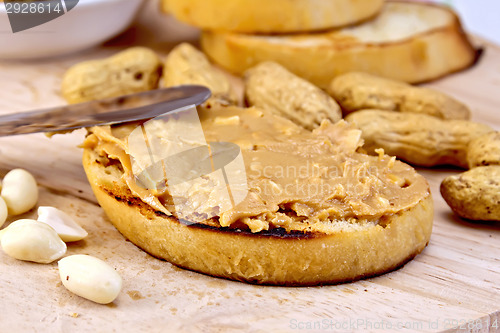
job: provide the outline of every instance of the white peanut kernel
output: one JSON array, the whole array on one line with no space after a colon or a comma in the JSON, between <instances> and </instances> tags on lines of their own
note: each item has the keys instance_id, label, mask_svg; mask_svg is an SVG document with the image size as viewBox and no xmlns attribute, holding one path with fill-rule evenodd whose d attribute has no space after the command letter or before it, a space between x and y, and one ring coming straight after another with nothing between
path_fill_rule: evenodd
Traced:
<instances>
[{"instance_id":1,"label":"white peanut kernel","mask_svg":"<svg viewBox=\"0 0 500 333\"><path fill-rule=\"evenodd\" d=\"M121 290L122 284L122 278L112 267L103 261L95 257L87 255L73 255L61 259L58 263L60 277L63 284L68 290L79 296L101 304L106 304L110 303L117 297Z\"/></svg>"},{"instance_id":2,"label":"white peanut kernel","mask_svg":"<svg viewBox=\"0 0 500 333\"><path fill-rule=\"evenodd\" d=\"M45 223L52 227L57 233L64 242L71 242L78 241L86 237L89 234L79 225L66 213L54 207L46 206L40 206L38 209L38 221Z\"/></svg>"},{"instance_id":3,"label":"white peanut kernel","mask_svg":"<svg viewBox=\"0 0 500 333\"><path fill-rule=\"evenodd\" d=\"M5 202L8 208L8 214L17 215L27 212L35 206L38 200L38 190L35 178L27 171L23 169L14 169L6 174L3 180L1 195Z\"/></svg>"},{"instance_id":4,"label":"white peanut kernel","mask_svg":"<svg viewBox=\"0 0 500 333\"><path fill-rule=\"evenodd\" d=\"M6 220L8 215L8 209L6 204L3 198L1 196L0 199L0 228L2 227Z\"/></svg>"},{"instance_id":5,"label":"white peanut kernel","mask_svg":"<svg viewBox=\"0 0 500 333\"><path fill-rule=\"evenodd\" d=\"M4 252L15 259L40 263L50 263L62 257L66 252L66 244L62 241L53 228L48 225L39 222L35 220L27 219L21 219L10 224L7 228L3 230L1 240L1 246Z\"/></svg>"}]
</instances>

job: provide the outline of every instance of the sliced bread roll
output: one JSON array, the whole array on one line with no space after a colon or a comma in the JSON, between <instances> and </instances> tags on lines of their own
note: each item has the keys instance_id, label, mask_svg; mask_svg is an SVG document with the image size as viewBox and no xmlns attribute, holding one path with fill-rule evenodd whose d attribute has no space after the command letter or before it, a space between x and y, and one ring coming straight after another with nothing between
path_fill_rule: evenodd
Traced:
<instances>
[{"instance_id":1,"label":"sliced bread roll","mask_svg":"<svg viewBox=\"0 0 500 333\"><path fill-rule=\"evenodd\" d=\"M367 19L377 14L383 5L384 0L246 0L163 0L163 9L184 22L204 29L215 30L268 33L300 32L338 27L356 23Z\"/></svg>"},{"instance_id":2,"label":"sliced bread roll","mask_svg":"<svg viewBox=\"0 0 500 333\"><path fill-rule=\"evenodd\" d=\"M361 71L410 83L416 83L431 80L465 68L473 64L476 57L476 51L464 34L458 18L453 11L445 7L421 3L387 2L378 18L358 26L318 33L277 36L273 35L254 35L223 32L204 32L201 40L202 48L214 62L234 73L241 74L247 69L263 61L276 61L294 73L325 89L336 75L354 71Z\"/></svg>"}]
</instances>

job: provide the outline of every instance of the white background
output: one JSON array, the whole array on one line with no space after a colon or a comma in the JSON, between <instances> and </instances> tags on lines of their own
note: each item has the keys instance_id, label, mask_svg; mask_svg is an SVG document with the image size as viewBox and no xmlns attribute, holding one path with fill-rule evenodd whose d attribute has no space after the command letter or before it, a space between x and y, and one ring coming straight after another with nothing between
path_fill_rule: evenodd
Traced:
<instances>
[{"instance_id":1,"label":"white background","mask_svg":"<svg viewBox=\"0 0 500 333\"><path fill-rule=\"evenodd\" d=\"M463 24L468 32L475 34L500 44L500 0L438 0L434 1L451 5L459 14Z\"/></svg>"}]
</instances>

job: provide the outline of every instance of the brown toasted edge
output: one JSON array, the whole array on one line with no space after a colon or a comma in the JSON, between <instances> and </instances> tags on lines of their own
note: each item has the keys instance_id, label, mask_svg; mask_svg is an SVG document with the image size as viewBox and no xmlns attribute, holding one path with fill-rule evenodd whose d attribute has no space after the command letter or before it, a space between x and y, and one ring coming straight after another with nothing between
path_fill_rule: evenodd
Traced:
<instances>
[{"instance_id":1,"label":"brown toasted edge","mask_svg":"<svg viewBox=\"0 0 500 333\"><path fill-rule=\"evenodd\" d=\"M142 212L148 211L148 213L153 213L159 217L168 218L173 222L185 225L189 228L198 229L203 229L218 233L231 234L242 236L264 238L300 239L319 238L326 235L321 233L296 231L287 232L284 228L276 228L269 230L254 233L248 230L242 229L237 229L225 227L220 228L200 223L188 224L183 223L173 216L169 216L160 211L152 209L149 205L145 204L140 198L134 197L131 192L129 196L120 196L115 194L110 190L100 185L100 189L116 200L125 203L131 207L137 207Z\"/></svg>"}]
</instances>

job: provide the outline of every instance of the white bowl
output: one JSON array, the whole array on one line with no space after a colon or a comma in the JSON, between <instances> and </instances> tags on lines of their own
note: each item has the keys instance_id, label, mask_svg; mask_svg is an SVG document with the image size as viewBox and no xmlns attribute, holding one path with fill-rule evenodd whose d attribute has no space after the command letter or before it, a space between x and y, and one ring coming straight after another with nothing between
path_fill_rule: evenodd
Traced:
<instances>
[{"instance_id":1,"label":"white bowl","mask_svg":"<svg viewBox=\"0 0 500 333\"><path fill-rule=\"evenodd\" d=\"M0 58L7 59L25 59L44 58L66 54L82 50L99 44L122 32L130 25L141 5L144 0L80 0L78 4L72 9L56 19L30 29L14 33L12 31L4 3L0 1Z\"/></svg>"}]
</instances>

